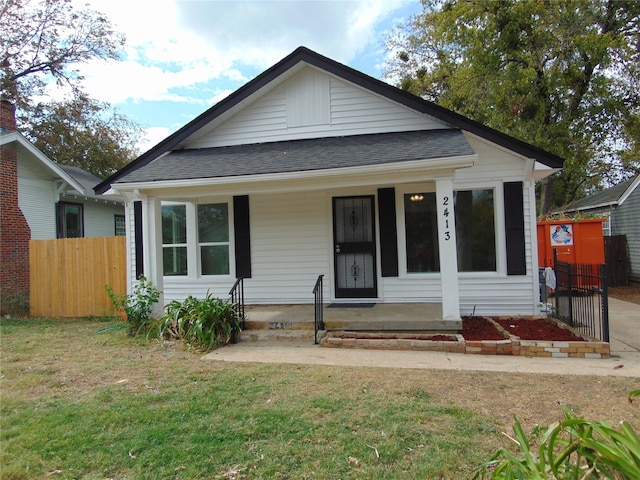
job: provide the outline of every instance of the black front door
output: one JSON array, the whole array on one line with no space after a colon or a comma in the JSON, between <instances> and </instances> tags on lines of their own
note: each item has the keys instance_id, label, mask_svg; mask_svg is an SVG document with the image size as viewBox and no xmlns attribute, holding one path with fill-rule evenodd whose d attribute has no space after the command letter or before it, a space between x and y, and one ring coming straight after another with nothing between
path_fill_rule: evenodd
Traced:
<instances>
[{"instance_id":1,"label":"black front door","mask_svg":"<svg viewBox=\"0 0 640 480\"><path fill-rule=\"evenodd\" d=\"M377 298L377 284L376 265L374 196L358 196L356 197L333 197L335 292L336 298Z\"/></svg>"}]
</instances>

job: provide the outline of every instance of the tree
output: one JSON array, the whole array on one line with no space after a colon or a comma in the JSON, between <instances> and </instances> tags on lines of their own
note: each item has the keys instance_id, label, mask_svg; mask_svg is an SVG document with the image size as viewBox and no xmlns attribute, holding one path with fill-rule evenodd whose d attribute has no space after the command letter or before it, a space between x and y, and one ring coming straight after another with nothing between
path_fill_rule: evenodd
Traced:
<instances>
[{"instance_id":1,"label":"tree","mask_svg":"<svg viewBox=\"0 0 640 480\"><path fill-rule=\"evenodd\" d=\"M23 109L30 104L33 97L42 93L51 79L76 89L83 78L77 69L78 64L94 59L117 59L119 50L124 44L124 37L114 31L108 19L97 12L89 10L74 11L71 0L3 0L0 4L0 90L2 97L13 101L18 108Z\"/></svg>"},{"instance_id":2,"label":"tree","mask_svg":"<svg viewBox=\"0 0 640 480\"><path fill-rule=\"evenodd\" d=\"M106 178L131 161L137 156L136 143L141 133L140 127L126 117L108 109L106 104L93 100L80 93L72 99L67 101L36 105L30 112L29 121L25 126L25 135L35 144L37 148L60 164L76 166L101 178Z\"/></svg>"},{"instance_id":3,"label":"tree","mask_svg":"<svg viewBox=\"0 0 640 480\"><path fill-rule=\"evenodd\" d=\"M640 3L633 0L568 0L561 2L542 0L487 0L481 1L423 0L423 12L411 18L407 25L387 38L387 50L396 54L386 73L399 79L400 87L504 132L561 156L567 160L564 169L543 185L541 212L546 214L553 205L560 206L582 196L602 184L612 183L640 170L640 158L630 158L630 152L638 146L640 95L637 87L640 83Z\"/></svg>"},{"instance_id":4,"label":"tree","mask_svg":"<svg viewBox=\"0 0 640 480\"><path fill-rule=\"evenodd\" d=\"M132 121L111 109L108 104L91 99L82 90L82 75L78 72L79 65L93 59L117 59L125 38L113 29L108 19L101 14L91 10L75 10L70 0L0 0L0 97L7 99L16 105L19 128L37 147L57 163L77 166L102 178L109 176L137 156L135 145L141 134L141 128ZM38 102L34 99L43 97L47 85L52 81L69 88L71 94L65 101Z\"/></svg>"}]
</instances>

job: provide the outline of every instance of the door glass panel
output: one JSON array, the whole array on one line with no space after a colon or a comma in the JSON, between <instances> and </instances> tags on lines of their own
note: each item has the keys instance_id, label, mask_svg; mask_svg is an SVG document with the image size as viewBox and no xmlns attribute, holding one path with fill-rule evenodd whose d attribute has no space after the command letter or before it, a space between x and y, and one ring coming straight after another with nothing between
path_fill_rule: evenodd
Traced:
<instances>
[{"instance_id":1,"label":"door glass panel","mask_svg":"<svg viewBox=\"0 0 640 480\"><path fill-rule=\"evenodd\" d=\"M338 253L336 256L337 278L337 284L338 288L375 288L375 283L374 258L372 254L366 253Z\"/></svg>"},{"instance_id":2,"label":"door glass panel","mask_svg":"<svg viewBox=\"0 0 640 480\"><path fill-rule=\"evenodd\" d=\"M335 200L335 226L336 230L335 234L337 243L350 242L369 242L373 241L372 222L372 203L370 198L340 198Z\"/></svg>"}]
</instances>

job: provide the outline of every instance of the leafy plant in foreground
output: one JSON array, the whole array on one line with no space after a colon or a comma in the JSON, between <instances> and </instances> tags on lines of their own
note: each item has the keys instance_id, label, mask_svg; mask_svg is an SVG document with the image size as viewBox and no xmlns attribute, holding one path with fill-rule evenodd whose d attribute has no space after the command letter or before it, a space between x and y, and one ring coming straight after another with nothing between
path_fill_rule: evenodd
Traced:
<instances>
[{"instance_id":1,"label":"leafy plant in foreground","mask_svg":"<svg viewBox=\"0 0 640 480\"><path fill-rule=\"evenodd\" d=\"M210 350L219 345L228 343L232 338L234 331L238 331L240 326L239 321L236 317L233 303L215 297L208 292L204 300L189 296L182 302L175 300L165 306L166 314L158 321L158 333L160 337L173 338L182 340L195 348Z\"/></svg>"},{"instance_id":2,"label":"leafy plant in foreground","mask_svg":"<svg viewBox=\"0 0 640 480\"><path fill-rule=\"evenodd\" d=\"M474 479L601 479L640 479L640 437L629 423L621 422L619 431L603 421L587 421L565 410L563 421L552 423L541 437L537 455L532 449L531 444L521 425L516 419L514 427L515 438L511 440L519 445L521 456L517 456L505 449L500 449L475 471ZM639 390L630 393L629 400L640 395Z\"/></svg>"},{"instance_id":3,"label":"leafy plant in foreground","mask_svg":"<svg viewBox=\"0 0 640 480\"><path fill-rule=\"evenodd\" d=\"M113 304L115 309L118 313L125 323L128 335L134 336L148 329L153 319L152 317L153 305L158 302L160 291L142 275L139 279L131 294L117 294L107 285L105 286L107 293Z\"/></svg>"}]
</instances>

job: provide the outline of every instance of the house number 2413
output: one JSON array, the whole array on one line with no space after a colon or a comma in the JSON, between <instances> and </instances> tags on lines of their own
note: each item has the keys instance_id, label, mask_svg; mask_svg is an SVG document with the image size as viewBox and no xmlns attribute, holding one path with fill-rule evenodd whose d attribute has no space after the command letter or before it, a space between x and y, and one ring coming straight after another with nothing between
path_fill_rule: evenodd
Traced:
<instances>
[{"instance_id":1,"label":"house number 2413","mask_svg":"<svg viewBox=\"0 0 640 480\"><path fill-rule=\"evenodd\" d=\"M449 217L450 213L449 208L449 197L444 195L442 205L443 209L443 214L445 218L445 231L443 232L444 238L445 241L449 241L451 238L451 236L449 228Z\"/></svg>"}]
</instances>

